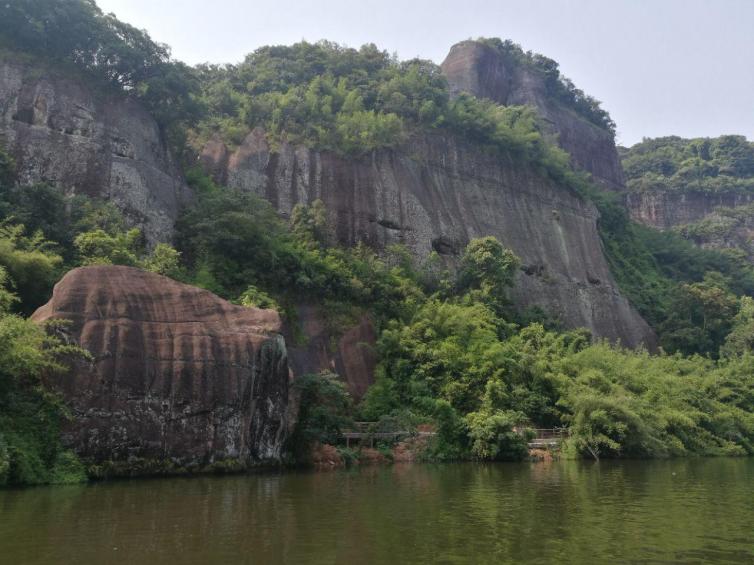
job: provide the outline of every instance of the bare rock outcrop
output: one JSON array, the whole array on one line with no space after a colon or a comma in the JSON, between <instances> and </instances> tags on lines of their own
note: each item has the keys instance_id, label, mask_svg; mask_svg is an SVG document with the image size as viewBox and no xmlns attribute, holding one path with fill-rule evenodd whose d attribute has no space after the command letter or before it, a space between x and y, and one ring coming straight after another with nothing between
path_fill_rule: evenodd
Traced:
<instances>
[{"instance_id":1,"label":"bare rock outcrop","mask_svg":"<svg viewBox=\"0 0 754 565\"><path fill-rule=\"evenodd\" d=\"M93 361L76 363L70 374L52 378L49 384L61 393L74 418L64 426L63 441L87 462L125 464L135 461L163 462L191 469L231 464L238 469L261 461L278 460L287 434L289 370L278 312L234 306L209 292L130 267L100 266L72 270L56 285L52 299L32 316L36 322L59 318L70 320L69 338L91 352Z\"/></svg>"},{"instance_id":2,"label":"bare rock outcrop","mask_svg":"<svg viewBox=\"0 0 754 565\"><path fill-rule=\"evenodd\" d=\"M16 162L20 181L26 183L47 182L68 194L83 194L110 200L122 211L130 223L142 228L148 243L170 240L180 206L192 196L163 141L158 124L140 104L122 95L108 94L90 87L83 81L40 64L32 64L7 58L0 60L0 147L9 152Z\"/></svg>"},{"instance_id":3,"label":"bare rock outcrop","mask_svg":"<svg viewBox=\"0 0 754 565\"><path fill-rule=\"evenodd\" d=\"M610 190L622 190L625 184L623 172L612 133L590 122L548 95L545 75L537 70L518 63L502 54L492 47L481 42L469 40L461 42L453 46L441 67L448 81L452 96L464 92L505 105L532 105L541 117L546 128L563 149L569 153L574 164L592 174L594 179Z\"/></svg>"},{"instance_id":4,"label":"bare rock outcrop","mask_svg":"<svg viewBox=\"0 0 754 565\"><path fill-rule=\"evenodd\" d=\"M621 341L625 346L654 345L654 333L620 293L607 265L597 230L597 209L590 203L528 167L455 138L436 135L416 136L403 147L375 152L363 158L351 158L283 143L274 151L266 142L265 133L257 128L228 158L225 168L211 157L225 153L213 145L201 156L209 172L220 172L230 186L255 192L270 201L282 215L289 215L297 203L311 204L315 199L323 200L338 242L350 246L362 241L379 250L392 243L404 243L416 257L426 258L434 249L451 263L472 238L494 235L521 258L524 265L512 294L519 307L539 306L561 319L567 327L586 327L597 336Z\"/></svg>"},{"instance_id":5,"label":"bare rock outcrop","mask_svg":"<svg viewBox=\"0 0 754 565\"><path fill-rule=\"evenodd\" d=\"M327 322L325 313L321 308L306 303L297 307L295 323L296 327L287 327L285 333L288 346L289 363L294 376L329 371L336 373L343 379L350 394L356 400L360 400L375 380L375 369L378 360L376 350L377 332L369 316L364 315L354 324L347 327L331 328ZM305 339L296 339L297 334L303 335Z\"/></svg>"},{"instance_id":6,"label":"bare rock outcrop","mask_svg":"<svg viewBox=\"0 0 754 565\"><path fill-rule=\"evenodd\" d=\"M735 192L714 193L677 190L678 191L661 191L631 192L626 194L626 203L632 219L638 222L660 229L666 229L699 221L714 213L717 208L736 208L754 203L754 195Z\"/></svg>"}]
</instances>

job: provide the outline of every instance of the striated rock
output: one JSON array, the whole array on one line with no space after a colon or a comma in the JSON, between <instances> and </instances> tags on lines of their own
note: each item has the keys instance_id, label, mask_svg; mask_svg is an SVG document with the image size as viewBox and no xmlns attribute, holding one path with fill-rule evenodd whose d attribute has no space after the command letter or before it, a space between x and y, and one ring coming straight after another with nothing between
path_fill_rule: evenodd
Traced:
<instances>
[{"instance_id":1,"label":"striated rock","mask_svg":"<svg viewBox=\"0 0 754 565\"><path fill-rule=\"evenodd\" d=\"M665 229L698 221L713 213L718 207L734 208L754 203L754 195L735 192L719 193L680 191L655 191L651 192L634 192L626 194L626 203L633 220L660 229Z\"/></svg>"},{"instance_id":2,"label":"striated rock","mask_svg":"<svg viewBox=\"0 0 754 565\"><path fill-rule=\"evenodd\" d=\"M263 460L278 460L286 437L289 374L286 351L278 312L234 306L209 292L130 267L100 266L72 270L55 287L52 299L31 317L39 323L56 317L71 320L70 337L93 354L92 363L76 363L72 374L57 377L49 384L62 394L74 417L64 428L63 441L88 462L126 464L133 461L158 461L189 468L205 468L220 464L244 467Z\"/></svg>"},{"instance_id":3,"label":"striated rock","mask_svg":"<svg viewBox=\"0 0 754 565\"><path fill-rule=\"evenodd\" d=\"M379 250L393 243L404 243L416 257L425 258L434 250L451 263L471 238L493 235L522 258L524 266L512 296L521 307L538 306L559 317L568 327L585 327L601 337L622 341L626 346L654 345L654 335L646 323L620 294L607 266L596 225L598 210L578 195L512 160L455 139L439 136L418 136L397 150L377 151L361 160L283 143L272 152L261 130L254 130L229 158L226 175L228 185L256 193L270 201L282 215L289 215L297 203L309 204L318 198L324 202L338 242L350 246L362 241Z\"/></svg>"},{"instance_id":4,"label":"striated rock","mask_svg":"<svg viewBox=\"0 0 754 565\"><path fill-rule=\"evenodd\" d=\"M330 328L327 323L325 313L318 307L302 304L297 308L296 328L288 327L285 332L291 370L296 377L306 374L331 371L343 378L350 394L356 400L360 400L374 381L374 373L377 362L375 346L377 339L376 331L368 316L362 316L356 325L345 328ZM296 339L296 334L303 335L304 339Z\"/></svg>"},{"instance_id":5,"label":"striated rock","mask_svg":"<svg viewBox=\"0 0 754 565\"><path fill-rule=\"evenodd\" d=\"M594 124L548 96L545 75L537 70L522 65L506 57L490 46L472 40L460 42L452 47L441 68L447 78L452 95L465 92L505 105L529 105L535 107L547 129L563 149L569 153L575 165L591 173L594 179L610 190L622 190L625 183L622 169L612 133Z\"/></svg>"},{"instance_id":6,"label":"striated rock","mask_svg":"<svg viewBox=\"0 0 754 565\"><path fill-rule=\"evenodd\" d=\"M192 196L162 139L158 125L140 104L121 95L108 95L88 87L85 83L42 66L0 59L0 146L12 155L17 164L20 181L26 183L46 182L58 187L67 194L81 194L108 199L123 211L129 222L142 228L149 243L170 240L180 205Z\"/></svg>"}]
</instances>

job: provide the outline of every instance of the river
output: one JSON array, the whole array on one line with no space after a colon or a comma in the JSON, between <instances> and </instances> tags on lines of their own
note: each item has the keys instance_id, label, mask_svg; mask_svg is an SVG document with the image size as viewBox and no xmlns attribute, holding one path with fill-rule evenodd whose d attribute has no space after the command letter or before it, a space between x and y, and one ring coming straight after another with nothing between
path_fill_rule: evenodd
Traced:
<instances>
[{"instance_id":1,"label":"river","mask_svg":"<svg viewBox=\"0 0 754 565\"><path fill-rule=\"evenodd\" d=\"M662 461L525 463L521 464L406 464L327 472L303 472L167 479L145 479L0 491L0 564L206 564L211 563L288 564L519 563L754 563L754 459L719 458Z\"/></svg>"}]
</instances>

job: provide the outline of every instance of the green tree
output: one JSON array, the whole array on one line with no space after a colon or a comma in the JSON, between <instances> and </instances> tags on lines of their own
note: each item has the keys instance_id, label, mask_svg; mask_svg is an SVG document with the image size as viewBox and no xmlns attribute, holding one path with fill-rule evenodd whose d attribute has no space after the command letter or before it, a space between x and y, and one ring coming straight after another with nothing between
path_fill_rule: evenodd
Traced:
<instances>
[{"instance_id":1,"label":"green tree","mask_svg":"<svg viewBox=\"0 0 754 565\"><path fill-rule=\"evenodd\" d=\"M513 428L522 421L522 415L514 412L496 411L482 410L470 413L466 417L472 454L476 457L485 460L494 460L505 459L520 460L528 455L526 439L523 435L515 432Z\"/></svg>"},{"instance_id":2,"label":"green tree","mask_svg":"<svg viewBox=\"0 0 754 565\"><path fill-rule=\"evenodd\" d=\"M352 424L351 412L352 408L352 401L343 383L336 374L329 373L303 375L295 381L294 386L299 394L300 404L297 424L293 434L289 441L294 455L300 459L305 458L312 445L316 442L334 444L341 438L342 431Z\"/></svg>"},{"instance_id":3,"label":"green tree","mask_svg":"<svg viewBox=\"0 0 754 565\"><path fill-rule=\"evenodd\" d=\"M180 253L171 246L165 243L161 243L156 245L150 254L141 262L142 266L145 270L176 279L180 279L183 273L180 264Z\"/></svg>"},{"instance_id":4,"label":"green tree","mask_svg":"<svg viewBox=\"0 0 754 565\"><path fill-rule=\"evenodd\" d=\"M662 345L670 351L680 351L686 354L700 353L716 356L732 326L732 320L738 309L738 302L735 296L727 290L720 277L708 272L703 282L682 285L677 288L667 320L661 325Z\"/></svg>"},{"instance_id":5,"label":"green tree","mask_svg":"<svg viewBox=\"0 0 754 565\"><path fill-rule=\"evenodd\" d=\"M141 232L137 227L125 232L110 234L100 228L92 231L79 234L74 241L82 265L100 265L113 264L131 266L139 266L139 254L142 244L142 237Z\"/></svg>"},{"instance_id":6,"label":"green tree","mask_svg":"<svg viewBox=\"0 0 754 565\"><path fill-rule=\"evenodd\" d=\"M725 341L720 350L721 356L728 357L739 356L754 353L754 299L748 296L745 296L740 298L740 307L732 322L732 328L726 337Z\"/></svg>"},{"instance_id":7,"label":"green tree","mask_svg":"<svg viewBox=\"0 0 754 565\"><path fill-rule=\"evenodd\" d=\"M62 258L52 248L50 242L45 239L40 231L31 236L26 235L24 225L0 224L0 266L6 271L11 286L19 296L20 300L19 306L23 312L30 313L47 300L53 285L59 275L62 264Z\"/></svg>"}]
</instances>

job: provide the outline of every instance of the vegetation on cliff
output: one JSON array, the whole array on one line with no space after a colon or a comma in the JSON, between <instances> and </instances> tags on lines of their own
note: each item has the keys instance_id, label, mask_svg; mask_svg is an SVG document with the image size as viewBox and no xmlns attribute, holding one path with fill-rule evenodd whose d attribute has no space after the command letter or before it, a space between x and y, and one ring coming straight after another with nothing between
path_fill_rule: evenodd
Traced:
<instances>
[{"instance_id":1,"label":"vegetation on cliff","mask_svg":"<svg viewBox=\"0 0 754 565\"><path fill-rule=\"evenodd\" d=\"M560 73L559 64L554 60L538 53L523 50L521 46L510 40L502 40L498 38L480 38L475 40L494 49L504 57L516 64L525 66L543 75L548 95L596 125L607 130L614 136L616 125L607 111L600 107L600 102L577 87L571 80Z\"/></svg>"},{"instance_id":2,"label":"vegetation on cliff","mask_svg":"<svg viewBox=\"0 0 754 565\"><path fill-rule=\"evenodd\" d=\"M513 459L525 454L525 437L513 431L513 426L570 426L572 433L571 450L582 456L669 456L689 454L750 454L754 432L751 401L754 383L750 376L754 359L747 344L753 341L750 305L729 291L725 281L709 272L719 256L705 254L683 242L661 269L648 242L626 239L639 249L628 258L649 260L657 287L650 292L666 292L659 304L677 315L676 325L667 329L669 349L692 353L654 356L595 341L584 331L557 332L515 314L505 294L519 265L516 257L493 238L474 239L467 248L455 273L446 272L431 262L417 268L400 248L393 248L381 259L364 247L348 250L330 246L321 204L297 208L288 227L254 196L217 187L204 178L204 195L181 223L181 248L190 278L234 299L250 284L265 297L282 305L306 295L343 311L366 307L375 313L380 330L378 379L361 404L352 408L330 377L309 376L302 382L304 418L295 437L297 447L310 441L332 441L350 418L375 420L381 428L435 425L440 434L431 448L431 458ZM699 351L722 357L717 361L693 353Z\"/></svg>"},{"instance_id":3,"label":"vegetation on cliff","mask_svg":"<svg viewBox=\"0 0 754 565\"><path fill-rule=\"evenodd\" d=\"M177 145L185 125L196 117L201 110L194 97L198 90L198 83L192 70L184 64L171 59L169 46L153 42L147 33L119 20L113 14L104 14L93 0L15 0L0 4L0 48L41 56L46 60L71 66L83 71L96 82L113 87L119 91L140 100L150 111Z\"/></svg>"},{"instance_id":4,"label":"vegetation on cliff","mask_svg":"<svg viewBox=\"0 0 754 565\"><path fill-rule=\"evenodd\" d=\"M60 422L66 415L65 407L41 385L42 374L52 378L65 372L65 365L58 360L62 356L83 354L78 348L68 345L53 333L54 328L42 328L10 312L11 306L19 299L7 289L8 277L4 268L0 266L0 486L7 485L73 482L84 480L83 467L74 454L63 449L60 440Z\"/></svg>"},{"instance_id":5,"label":"vegetation on cliff","mask_svg":"<svg viewBox=\"0 0 754 565\"><path fill-rule=\"evenodd\" d=\"M627 210L613 195L595 193L594 197L601 214L599 228L610 267L622 291L657 332L662 347L669 353L680 352L687 355L698 354L717 357L730 328L731 318L738 309L740 298L754 294L754 268L737 254L699 248L676 233L659 231L630 221Z\"/></svg>"},{"instance_id":6,"label":"vegetation on cliff","mask_svg":"<svg viewBox=\"0 0 754 565\"><path fill-rule=\"evenodd\" d=\"M470 241L455 272L443 270L434 256L417 266L404 248L395 245L379 255L363 245L348 250L334 245L322 203L297 207L287 223L266 202L250 193L220 187L193 168L187 175L198 196L177 224L176 248L163 244L148 252L138 230L131 229L112 205L85 198L68 199L47 185L20 186L10 158L0 153L0 348L0 482L44 482L54 480L61 464L76 470L75 460L61 451L57 434L63 410L40 386L42 375L60 368L55 355L73 351L17 315L30 312L47 299L53 282L66 270L79 265L110 263L141 266L205 288L244 305L277 307L295 324L294 303L304 298L324 305L341 322L369 310L379 330L377 382L360 405L352 406L332 376L310 376L298 382L303 407L293 446L334 439L354 416L409 427L432 424L439 432L430 454L435 458L517 459L526 453L522 426L570 427L572 452L582 456L666 456L692 454L746 454L754 452L754 306L754 272L734 256L698 249L674 234L657 232L631 223L623 207L569 167L568 155L543 137L531 108L501 106L465 95L451 101L436 64L419 60L400 62L370 44L354 50L325 42L258 49L237 66L203 66L193 71L171 61L167 49L152 42L146 34L103 14L90 0L22 1L0 5L0 38L8 45L73 65L145 102L165 125L187 132L197 146L214 134L236 145L254 128L262 127L274 145L293 141L355 157L401 144L418 130L451 133L476 142L482 150L495 150L593 200L601 211L600 230L615 275L626 294L658 331L664 351L655 356L594 340L584 330L562 331L543 315L516 313L506 294L520 265L514 254L491 237ZM629 151L625 161L634 190L644 182L690 180L683 187L716 187L729 179L745 184L754 172L750 143L731 136L710 141L653 143ZM597 103L561 77L556 63L506 42L487 40L488 44L547 75L551 94L601 127L614 127Z\"/></svg>"},{"instance_id":7,"label":"vegetation on cliff","mask_svg":"<svg viewBox=\"0 0 754 565\"><path fill-rule=\"evenodd\" d=\"M754 191L754 143L747 141L745 137L736 135L726 135L715 138L702 138L686 139L674 136L646 140L620 152L629 190L639 192L650 191L705 192L737 192L748 193Z\"/></svg>"},{"instance_id":8,"label":"vegetation on cliff","mask_svg":"<svg viewBox=\"0 0 754 565\"><path fill-rule=\"evenodd\" d=\"M209 137L218 136L231 146L240 144L252 128L261 127L274 145L285 141L359 157L376 149L395 147L405 142L417 131L450 133L472 141L484 148L508 154L517 162L530 164L564 184L582 190L585 181L570 169L568 155L543 137L534 110L525 106L503 106L468 95L450 98L446 81L438 65L426 60L399 61L370 43L356 50L323 41L314 44L302 42L289 46L263 47L250 54L240 65L205 65L198 68L202 89L201 101L206 111L190 136L197 151Z\"/></svg>"}]
</instances>

